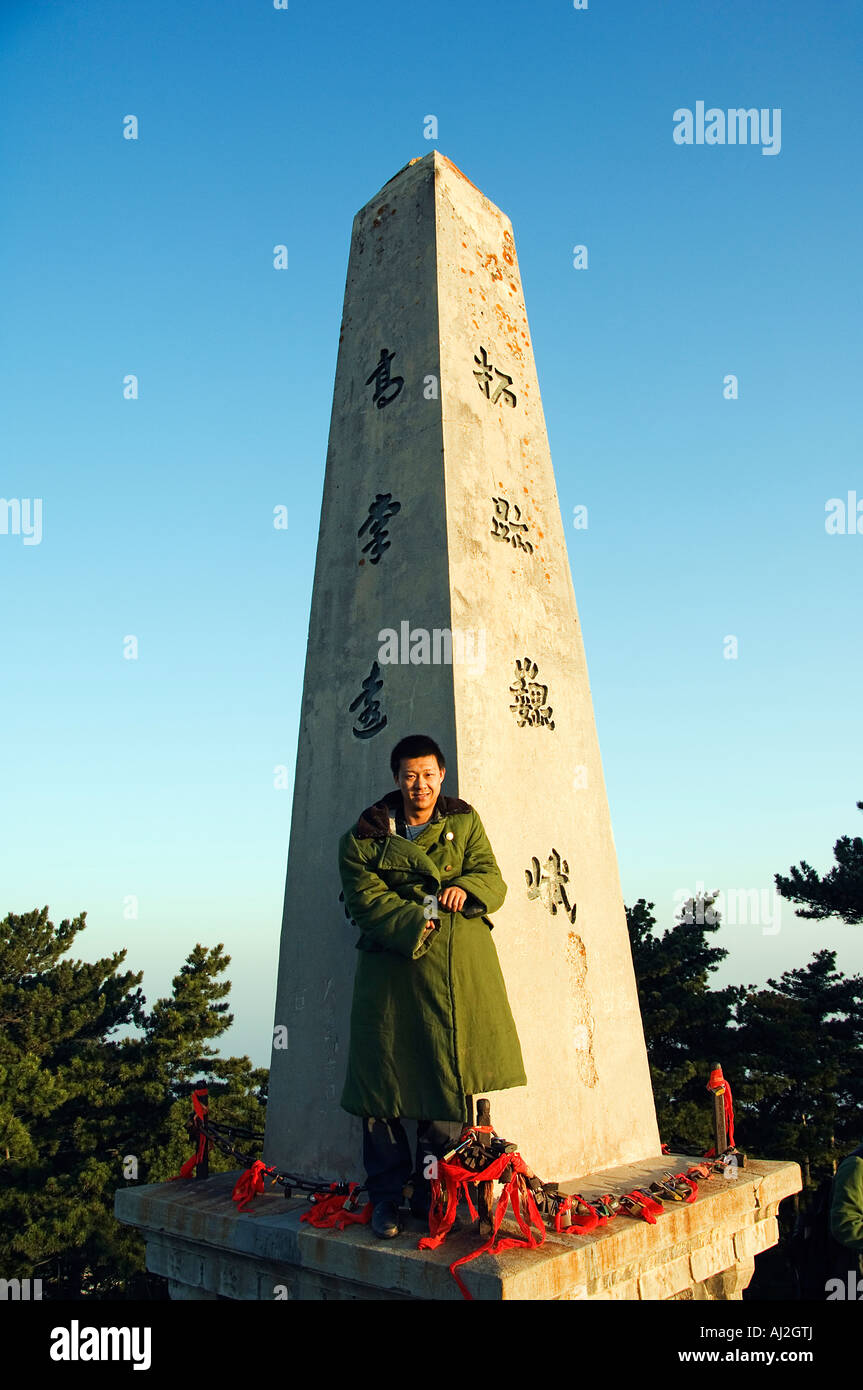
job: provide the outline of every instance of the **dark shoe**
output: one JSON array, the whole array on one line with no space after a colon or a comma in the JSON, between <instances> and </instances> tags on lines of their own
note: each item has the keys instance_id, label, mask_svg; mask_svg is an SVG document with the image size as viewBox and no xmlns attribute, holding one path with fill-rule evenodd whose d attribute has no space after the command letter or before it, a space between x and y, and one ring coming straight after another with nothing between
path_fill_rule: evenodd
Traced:
<instances>
[{"instance_id":1,"label":"dark shoe","mask_svg":"<svg viewBox=\"0 0 863 1390\"><path fill-rule=\"evenodd\" d=\"M380 1238L392 1238L400 1234L401 1228L397 1204L393 1201L382 1201L373 1208L371 1223L374 1233Z\"/></svg>"}]
</instances>

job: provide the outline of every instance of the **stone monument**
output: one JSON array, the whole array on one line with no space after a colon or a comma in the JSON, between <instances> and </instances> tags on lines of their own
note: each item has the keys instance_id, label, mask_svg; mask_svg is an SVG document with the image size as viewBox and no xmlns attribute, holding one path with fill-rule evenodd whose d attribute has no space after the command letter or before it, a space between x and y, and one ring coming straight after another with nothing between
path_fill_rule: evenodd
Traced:
<instances>
[{"instance_id":1,"label":"stone monument","mask_svg":"<svg viewBox=\"0 0 863 1390\"><path fill-rule=\"evenodd\" d=\"M335 834L393 786L388 757L397 739L410 732L429 733L448 758L444 791L477 806L509 890L496 922L495 939L523 1049L528 1086L490 1097L497 1129L516 1138L535 1170L562 1179L660 1150L586 664L511 223L449 160L435 152L406 166L357 214L353 229L336 374L308 644L282 933L265 1159L321 1173L355 1174L361 1153L360 1122L338 1108L346 1056L356 937L339 900Z\"/></svg>"},{"instance_id":2,"label":"stone monument","mask_svg":"<svg viewBox=\"0 0 863 1390\"><path fill-rule=\"evenodd\" d=\"M360 1121L341 1110L357 934L341 901L335 845L363 808L393 788L388 756L397 739L417 731L435 738L447 756L446 794L462 796L479 810L509 891L495 919L495 940L523 1050L528 1086L491 1096L493 1122L544 1179L599 1192L644 1182L667 1166L660 1147L587 671L511 223L450 161L435 151L407 165L355 216L339 344L304 683L278 978L264 1159L277 1168L331 1179L362 1178ZM523 1262L483 1260L482 1297L672 1297L699 1285L699 1297L733 1296L756 1251L776 1241L775 1204L799 1183L795 1165L765 1164L709 1200L663 1218L663 1236L642 1253L647 1237L624 1218L597 1253L588 1238L550 1242ZM221 1255L209 1274L169 1276L192 1296L268 1297L280 1270L295 1297L449 1297L448 1250L418 1257L415 1238L378 1245L365 1227L340 1235L301 1230L274 1196L245 1218L226 1213L219 1226ZM183 1200L182 1190L118 1203L118 1213L142 1226L161 1224L149 1257L166 1273L180 1247L198 1270L189 1204L203 1186L227 1199L225 1180L210 1179Z\"/></svg>"}]
</instances>

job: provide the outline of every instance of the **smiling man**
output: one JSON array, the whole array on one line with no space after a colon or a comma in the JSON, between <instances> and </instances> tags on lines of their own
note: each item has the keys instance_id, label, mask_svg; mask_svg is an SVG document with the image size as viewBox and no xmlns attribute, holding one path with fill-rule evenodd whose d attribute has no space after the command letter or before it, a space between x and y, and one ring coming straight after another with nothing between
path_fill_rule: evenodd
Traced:
<instances>
[{"instance_id":1,"label":"smiling man","mask_svg":"<svg viewBox=\"0 0 863 1390\"><path fill-rule=\"evenodd\" d=\"M360 933L351 1022L350 1050L342 1107L363 1118L364 1158L375 1233L383 1237L398 1235L402 1191L411 1176L412 1160L401 1118L418 1120L416 1171L411 1209L420 1217L428 1213L429 1187L422 1174L429 1154L442 1155L469 1117L467 1096L526 1084L521 1050L487 916L501 906L507 891L478 814L467 802L443 796L444 758L437 744L427 736L411 735L398 743L389 760L397 788L366 809L339 845L339 867L347 908Z\"/></svg>"}]
</instances>

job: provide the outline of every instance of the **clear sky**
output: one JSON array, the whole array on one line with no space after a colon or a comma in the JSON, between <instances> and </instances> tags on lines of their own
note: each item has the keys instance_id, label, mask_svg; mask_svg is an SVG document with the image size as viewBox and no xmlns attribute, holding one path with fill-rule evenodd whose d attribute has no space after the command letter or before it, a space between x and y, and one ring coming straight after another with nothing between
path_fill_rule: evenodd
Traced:
<instances>
[{"instance_id":1,"label":"clear sky","mask_svg":"<svg viewBox=\"0 0 863 1390\"><path fill-rule=\"evenodd\" d=\"M833 945L846 973L863 969L863 929L776 918L772 876L804 858L826 871L837 836L862 834L860 583L863 527L828 534L828 501L863 494L860 446L860 7L849 0L617 0L409 4L386 6L261 0L4 3L1 10L3 311L1 496L31 503L0 535L2 602L0 912L50 905L53 920L88 911L76 954L91 958L125 946L152 1002L198 940L227 946L236 1023L222 1046L268 1064L306 633L344 281L353 214L408 160L437 147L512 218L586 647L625 900L653 899L660 924L671 925L679 895L698 886L759 893L761 919L725 926L717 939L732 951L717 981L761 982ZM764 144L677 144L675 111L765 109ZM289 506L289 530L273 529L276 505ZM273 268L275 245L288 246L288 270ZM575 506L588 506L587 530L570 525ZM574 269L574 246L587 246L588 267ZM138 399L123 398L128 375L138 377Z\"/></svg>"}]
</instances>

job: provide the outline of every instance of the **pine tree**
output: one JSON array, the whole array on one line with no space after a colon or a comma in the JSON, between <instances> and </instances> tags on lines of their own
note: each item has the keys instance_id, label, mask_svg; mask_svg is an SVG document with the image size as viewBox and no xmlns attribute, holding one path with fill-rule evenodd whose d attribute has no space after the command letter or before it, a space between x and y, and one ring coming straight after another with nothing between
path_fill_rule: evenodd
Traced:
<instances>
[{"instance_id":1,"label":"pine tree","mask_svg":"<svg viewBox=\"0 0 863 1390\"><path fill-rule=\"evenodd\" d=\"M808 906L798 909L797 914L800 918L819 919L838 916L851 925L863 922L863 838L843 836L833 845L836 864L823 878L805 861L790 868L788 878L776 873L775 881L778 892L785 898ZM856 802L857 808L863 812L863 802Z\"/></svg>"},{"instance_id":2,"label":"pine tree","mask_svg":"<svg viewBox=\"0 0 863 1390\"><path fill-rule=\"evenodd\" d=\"M172 995L146 1012L140 973L120 972L125 950L92 964L62 959L86 922L86 913L54 927L45 908L21 915L9 914L0 926L0 1264L6 1277L42 1277L45 1298L110 1297L120 1295L143 1269L143 1242L136 1232L113 1219L113 1191L127 1182L158 1181L174 1175L191 1150L184 1128L190 1112L189 1091L200 1076L210 1081L214 1118L261 1129L265 1070L253 1070L247 1058L220 1059L206 1043L231 1025L224 999L231 986L216 979L229 963L220 946L208 950L197 945L173 983ZM235 1161L213 1153L212 1172L236 1166ZM121 1027L134 1029L130 1037L112 1037Z\"/></svg>"},{"instance_id":3,"label":"pine tree","mask_svg":"<svg viewBox=\"0 0 863 1390\"><path fill-rule=\"evenodd\" d=\"M103 1039L119 1026L144 1022L141 974L117 973L126 953L120 952L92 964L61 959L85 924L84 914L55 928L45 908L21 915L9 914L0 928L0 1249L11 1276L39 1276L46 1262L54 1260L62 1292L69 1293L66 1253L85 1247L104 1210L99 1198L103 1174L93 1138L103 1128L106 1082L119 1061L116 1052L103 1056Z\"/></svg>"},{"instance_id":4,"label":"pine tree","mask_svg":"<svg viewBox=\"0 0 863 1390\"><path fill-rule=\"evenodd\" d=\"M708 944L706 933L718 931L721 915L712 907L717 897L699 895L684 904L674 926L658 937L652 904L642 899L626 912L660 1135L672 1150L701 1154L713 1143L712 1106L705 1086L717 1060L723 1063L726 1076L732 1078L736 1053L734 1031L731 1025L733 1007L744 991L738 985L712 991L708 979L728 953L724 948Z\"/></svg>"},{"instance_id":5,"label":"pine tree","mask_svg":"<svg viewBox=\"0 0 863 1390\"><path fill-rule=\"evenodd\" d=\"M807 1184L832 1171L834 1161L863 1139L863 976L847 977L836 970L836 952L821 949L805 967L784 972L779 980L769 979L765 990L750 986L735 1008L739 1057L745 1060L734 1094L747 1146L760 1157L793 1158L801 1163Z\"/></svg>"}]
</instances>

